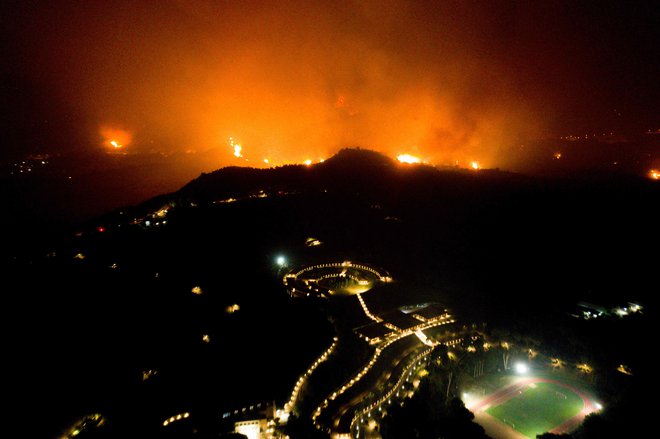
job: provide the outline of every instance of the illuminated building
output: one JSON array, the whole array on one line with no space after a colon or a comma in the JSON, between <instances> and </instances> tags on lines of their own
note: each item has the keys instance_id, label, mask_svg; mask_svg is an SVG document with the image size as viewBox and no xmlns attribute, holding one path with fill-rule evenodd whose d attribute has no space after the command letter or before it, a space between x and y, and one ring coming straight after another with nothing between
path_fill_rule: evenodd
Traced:
<instances>
[{"instance_id":1,"label":"illuminated building","mask_svg":"<svg viewBox=\"0 0 660 439\"><path fill-rule=\"evenodd\" d=\"M266 418L260 419L241 421L235 422L234 427L234 432L245 435L249 439L263 439L273 437L267 432L268 428L268 422Z\"/></svg>"}]
</instances>

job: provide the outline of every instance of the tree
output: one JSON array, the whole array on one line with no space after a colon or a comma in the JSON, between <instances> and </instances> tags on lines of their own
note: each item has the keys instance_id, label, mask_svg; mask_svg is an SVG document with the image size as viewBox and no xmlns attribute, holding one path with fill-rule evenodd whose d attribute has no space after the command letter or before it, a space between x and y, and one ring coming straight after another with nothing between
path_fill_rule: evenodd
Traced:
<instances>
[{"instance_id":1,"label":"tree","mask_svg":"<svg viewBox=\"0 0 660 439\"><path fill-rule=\"evenodd\" d=\"M387 409L387 413L381 424L381 432L383 439L401 439L406 438L434 439L440 437L451 439L465 438L470 439L487 439L482 427L473 422L474 416L458 398L447 398L453 380L449 379L449 373L453 375L455 371L448 372L441 365L437 363L429 368L430 372L428 376L422 379L414 395L410 398L405 399L402 404L395 404Z\"/></svg>"}]
</instances>

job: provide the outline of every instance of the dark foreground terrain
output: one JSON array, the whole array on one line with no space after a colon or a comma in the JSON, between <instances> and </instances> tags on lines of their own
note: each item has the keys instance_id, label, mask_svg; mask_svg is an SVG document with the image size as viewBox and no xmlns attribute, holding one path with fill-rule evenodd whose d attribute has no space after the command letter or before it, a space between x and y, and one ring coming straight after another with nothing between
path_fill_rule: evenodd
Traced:
<instances>
[{"instance_id":1,"label":"dark foreground terrain","mask_svg":"<svg viewBox=\"0 0 660 439\"><path fill-rule=\"evenodd\" d=\"M613 368L621 362L630 366L642 380L649 365L644 353L657 303L657 218L653 213L660 187L656 182L628 176L583 175L579 178L534 178L492 170L475 172L419 166L400 166L375 152L347 149L321 164L263 170L229 167L197 178L178 191L112 213L83 225L46 247L2 256L7 269L4 311L13 318L4 324L8 380L18 383L11 395L16 424L30 436L55 436L81 415L99 412L106 418L105 434L112 437L158 437L163 419L186 410L198 414L195 428L207 433L220 430L219 413L263 401L283 402L297 378L332 339L333 326L318 302L290 299L280 281L288 268L326 260L364 261L387 269L396 281L368 299L375 312L410 303L442 302L467 322L482 323L535 338L570 357ZM581 300L608 307L634 302L644 305L644 316L591 322L569 317ZM312 236L323 244L311 247L304 243ZM275 262L280 254L287 259L284 267Z\"/></svg>"}]
</instances>

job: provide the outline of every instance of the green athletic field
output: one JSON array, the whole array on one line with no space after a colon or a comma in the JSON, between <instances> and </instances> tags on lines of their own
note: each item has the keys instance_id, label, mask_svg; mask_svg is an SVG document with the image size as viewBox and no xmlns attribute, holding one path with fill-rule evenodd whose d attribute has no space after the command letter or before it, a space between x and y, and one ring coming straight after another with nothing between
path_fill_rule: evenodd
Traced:
<instances>
[{"instance_id":1,"label":"green athletic field","mask_svg":"<svg viewBox=\"0 0 660 439\"><path fill-rule=\"evenodd\" d=\"M520 394L497 406L491 407L485 411L497 419L528 437L533 438L537 435L550 430L560 425L580 412L584 405L582 399L576 394L567 388L550 383L536 383L534 387L528 387Z\"/></svg>"}]
</instances>

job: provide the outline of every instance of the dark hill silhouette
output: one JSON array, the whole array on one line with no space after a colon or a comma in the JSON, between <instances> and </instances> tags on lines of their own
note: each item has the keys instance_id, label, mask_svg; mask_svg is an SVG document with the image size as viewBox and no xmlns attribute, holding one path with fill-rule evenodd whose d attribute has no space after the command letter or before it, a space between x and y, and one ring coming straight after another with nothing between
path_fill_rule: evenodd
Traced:
<instances>
[{"instance_id":1,"label":"dark hill silhouette","mask_svg":"<svg viewBox=\"0 0 660 439\"><path fill-rule=\"evenodd\" d=\"M517 174L507 173L496 170L484 170L477 173L470 171L451 168L441 169L426 165L414 165L400 164L378 152L357 148L353 149L343 149L325 162L309 166L301 165L290 165L267 169L231 167L224 168L202 175L189 183L172 195L177 198L187 198L205 201L248 195L263 190L274 192L280 191L327 190L364 194L378 196L399 192L403 187L423 192L450 186L456 190L473 189L477 186L491 187L496 182L509 184L519 182L528 182L533 179ZM490 183L483 185L484 179Z\"/></svg>"},{"instance_id":2,"label":"dark hill silhouette","mask_svg":"<svg viewBox=\"0 0 660 439\"><path fill-rule=\"evenodd\" d=\"M344 148L321 164L321 167L327 168L338 167L360 167L364 166L375 167L392 167L396 165L392 159L378 152L366 149L356 148Z\"/></svg>"}]
</instances>

